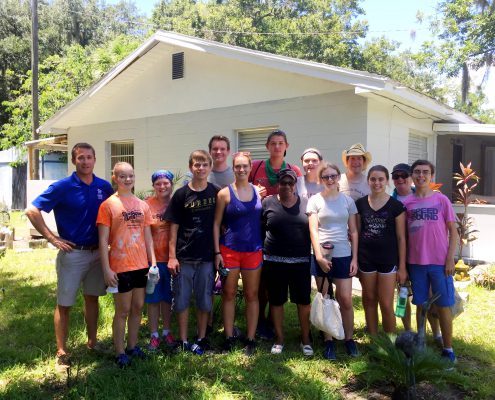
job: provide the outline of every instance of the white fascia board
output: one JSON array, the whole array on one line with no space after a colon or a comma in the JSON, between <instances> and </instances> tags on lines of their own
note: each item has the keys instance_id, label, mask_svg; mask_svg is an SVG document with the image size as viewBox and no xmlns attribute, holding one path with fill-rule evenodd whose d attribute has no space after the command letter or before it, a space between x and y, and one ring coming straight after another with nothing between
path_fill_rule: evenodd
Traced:
<instances>
[{"instance_id":1,"label":"white fascia board","mask_svg":"<svg viewBox=\"0 0 495 400\"><path fill-rule=\"evenodd\" d=\"M478 124L480 123L470 124L438 123L433 124L433 130L439 134L451 134L474 135L478 135L495 136L495 124Z\"/></svg>"}]
</instances>

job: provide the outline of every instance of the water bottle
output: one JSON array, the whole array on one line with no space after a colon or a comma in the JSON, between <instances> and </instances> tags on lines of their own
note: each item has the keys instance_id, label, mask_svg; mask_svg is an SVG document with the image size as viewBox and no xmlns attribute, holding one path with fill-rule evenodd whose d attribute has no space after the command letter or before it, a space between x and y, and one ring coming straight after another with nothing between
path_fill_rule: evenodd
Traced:
<instances>
[{"instance_id":1,"label":"water bottle","mask_svg":"<svg viewBox=\"0 0 495 400\"><path fill-rule=\"evenodd\" d=\"M190 348L191 352L192 352L197 355L202 355L204 354L204 350L197 344L196 343L192 344Z\"/></svg>"},{"instance_id":2,"label":"water bottle","mask_svg":"<svg viewBox=\"0 0 495 400\"><path fill-rule=\"evenodd\" d=\"M146 293L149 294L153 294L155 289L156 284L159 280L159 270L157 266L152 266L149 271L148 276L148 278L146 286Z\"/></svg>"},{"instance_id":3,"label":"water bottle","mask_svg":"<svg viewBox=\"0 0 495 400\"><path fill-rule=\"evenodd\" d=\"M407 299L408 295L408 290L407 286L400 286L399 293L398 293L396 306L395 313L396 316L401 318L405 316L406 312Z\"/></svg>"}]
</instances>

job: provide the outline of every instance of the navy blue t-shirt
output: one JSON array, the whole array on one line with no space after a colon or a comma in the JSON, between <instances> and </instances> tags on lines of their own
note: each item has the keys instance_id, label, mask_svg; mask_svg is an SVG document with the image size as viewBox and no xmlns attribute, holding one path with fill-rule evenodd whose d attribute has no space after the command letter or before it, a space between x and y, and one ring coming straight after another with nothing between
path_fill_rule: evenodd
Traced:
<instances>
[{"instance_id":1,"label":"navy blue t-shirt","mask_svg":"<svg viewBox=\"0 0 495 400\"><path fill-rule=\"evenodd\" d=\"M110 183L93 175L93 182L89 185L83 183L74 171L73 174L50 185L47 190L36 198L32 203L38 209L48 213L53 209L58 232L61 238L68 240L80 246L90 246L98 244L98 233L96 222L99 207L109 196L113 194L113 190Z\"/></svg>"}]
</instances>

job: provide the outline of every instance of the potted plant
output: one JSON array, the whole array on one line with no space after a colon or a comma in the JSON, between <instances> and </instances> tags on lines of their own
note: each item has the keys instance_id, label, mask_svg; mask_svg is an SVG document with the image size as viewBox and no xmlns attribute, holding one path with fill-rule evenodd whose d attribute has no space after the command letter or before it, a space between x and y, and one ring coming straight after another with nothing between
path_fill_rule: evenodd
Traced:
<instances>
[{"instance_id":1,"label":"potted plant","mask_svg":"<svg viewBox=\"0 0 495 400\"><path fill-rule=\"evenodd\" d=\"M456 265L456 271L462 274L467 274L468 267L465 264L463 260L463 250L468 244L478 238L476 235L479 231L474 229L474 219L468 215L468 207L473 201L473 191L477 186L480 178L471 167L471 161L465 167L461 161L460 166L460 173L455 173L453 176L457 189L454 195L455 203L463 205L463 213L458 215L458 220L456 221L458 234L459 234L459 243L458 262Z\"/></svg>"}]
</instances>

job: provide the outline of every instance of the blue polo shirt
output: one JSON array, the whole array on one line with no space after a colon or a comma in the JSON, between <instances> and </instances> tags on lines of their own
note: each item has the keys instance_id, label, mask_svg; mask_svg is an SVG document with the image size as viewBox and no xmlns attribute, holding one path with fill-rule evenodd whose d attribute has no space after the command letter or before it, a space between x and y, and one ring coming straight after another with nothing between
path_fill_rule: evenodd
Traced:
<instances>
[{"instance_id":1,"label":"blue polo shirt","mask_svg":"<svg viewBox=\"0 0 495 400\"><path fill-rule=\"evenodd\" d=\"M99 205L114 193L111 186L108 182L93 175L93 182L89 185L83 183L74 171L73 174L50 185L47 190L35 199L32 203L38 209L48 213L53 209L58 232L61 238L68 240L80 246L90 246L98 244L98 234L96 222Z\"/></svg>"}]
</instances>

